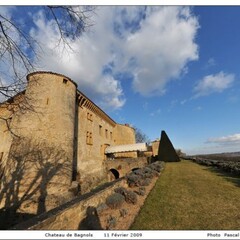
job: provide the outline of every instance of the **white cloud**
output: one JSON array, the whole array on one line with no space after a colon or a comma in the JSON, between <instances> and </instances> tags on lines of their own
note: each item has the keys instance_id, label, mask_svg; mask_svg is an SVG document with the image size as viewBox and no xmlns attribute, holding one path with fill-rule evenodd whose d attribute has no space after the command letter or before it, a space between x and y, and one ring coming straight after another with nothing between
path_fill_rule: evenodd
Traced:
<instances>
[{"instance_id":1,"label":"white cloud","mask_svg":"<svg viewBox=\"0 0 240 240\"><path fill-rule=\"evenodd\" d=\"M136 91L143 95L162 94L165 92L166 85L170 80L178 78L186 69L186 64L190 61L198 59L198 47L194 42L194 41L198 27L198 23L196 18L190 15L190 11L188 8L168 7L161 8L150 8L148 9L146 18L141 23L141 29L128 37L126 47L128 56L134 58L136 63L135 68L133 68L134 74L133 86Z\"/></svg>"},{"instance_id":2,"label":"white cloud","mask_svg":"<svg viewBox=\"0 0 240 240\"><path fill-rule=\"evenodd\" d=\"M213 138L209 138L204 144L199 145L199 144L196 146L192 146L191 148L185 149L185 152L190 155L201 154L209 154L218 153L231 152L235 152L239 151L240 145L240 133L236 133L236 134L225 136Z\"/></svg>"},{"instance_id":3,"label":"white cloud","mask_svg":"<svg viewBox=\"0 0 240 240\"><path fill-rule=\"evenodd\" d=\"M157 115L161 114L162 111L159 107L156 111L150 113L150 116L153 117Z\"/></svg>"},{"instance_id":4,"label":"white cloud","mask_svg":"<svg viewBox=\"0 0 240 240\"><path fill-rule=\"evenodd\" d=\"M206 69L207 69L216 65L216 61L212 56L211 59L210 57L204 67Z\"/></svg>"},{"instance_id":5,"label":"white cloud","mask_svg":"<svg viewBox=\"0 0 240 240\"><path fill-rule=\"evenodd\" d=\"M233 95L234 96L230 96L228 99L228 102L233 103L238 103L239 101L239 96Z\"/></svg>"},{"instance_id":6,"label":"white cloud","mask_svg":"<svg viewBox=\"0 0 240 240\"><path fill-rule=\"evenodd\" d=\"M44 45L43 53L37 61L40 70L41 69L57 72L67 75L78 84L78 88L103 107L118 108L122 106L125 102L120 82L114 78L114 76L110 74L103 74L103 67L112 61L112 56L109 43L108 34L104 28L108 25L106 17L107 15L100 12L99 18L103 21L94 27L92 32L87 32L82 35L82 37L71 42L71 48L74 50L64 49L63 42L58 41L60 36L54 28L51 21L46 21L43 14L40 12L33 18L37 28L31 30L31 34L36 37L38 41Z\"/></svg>"},{"instance_id":7,"label":"white cloud","mask_svg":"<svg viewBox=\"0 0 240 240\"><path fill-rule=\"evenodd\" d=\"M199 27L197 18L192 15L190 8L186 7L143 7L139 6L117 7L97 7L97 9L92 20L95 24L90 29L90 31L83 33L80 39L71 40L72 53L63 48L63 43L59 41L59 34L52 21L46 19L44 15L41 11L32 15L33 21L35 25L29 24L31 27L30 33L42 46L41 56L33 61L38 64L38 69L58 72L68 76L78 83L79 89L85 93L97 103L104 107L119 108L124 105L126 101L119 76L119 73L127 73L132 76L132 86L135 91L145 96L156 94L165 94L167 83L172 80L178 78L187 71L187 67L188 61L198 60L198 47L195 41L196 34Z\"/></svg>"},{"instance_id":8,"label":"white cloud","mask_svg":"<svg viewBox=\"0 0 240 240\"><path fill-rule=\"evenodd\" d=\"M180 104L183 105L189 100L185 99L181 101Z\"/></svg>"},{"instance_id":9,"label":"white cloud","mask_svg":"<svg viewBox=\"0 0 240 240\"><path fill-rule=\"evenodd\" d=\"M200 106L196 107L197 112L198 111L201 111L203 108Z\"/></svg>"},{"instance_id":10,"label":"white cloud","mask_svg":"<svg viewBox=\"0 0 240 240\"><path fill-rule=\"evenodd\" d=\"M231 74L225 73L222 71L214 75L210 75L206 76L201 80L198 83L195 87L194 89L195 95L194 94L195 99L196 97L205 96L215 92L219 92L219 93L230 87L231 87L232 83L234 82L235 78L234 74Z\"/></svg>"},{"instance_id":11,"label":"white cloud","mask_svg":"<svg viewBox=\"0 0 240 240\"><path fill-rule=\"evenodd\" d=\"M225 136L217 138L211 138L207 140L207 143L212 143L227 144L240 144L240 133L236 133L238 134L228 135L230 136Z\"/></svg>"},{"instance_id":12,"label":"white cloud","mask_svg":"<svg viewBox=\"0 0 240 240\"><path fill-rule=\"evenodd\" d=\"M185 152L189 155L207 154L232 152L238 152L239 150L239 145L233 144L227 144L223 146L223 145L218 144L212 145L213 144L209 145L203 145L199 147L194 147L186 149L183 148L183 152Z\"/></svg>"},{"instance_id":13,"label":"white cloud","mask_svg":"<svg viewBox=\"0 0 240 240\"><path fill-rule=\"evenodd\" d=\"M0 15L3 15L5 17L9 17L7 18L11 17L11 11L16 7L12 6L7 6L9 7L4 6L0 6Z\"/></svg>"},{"instance_id":14,"label":"white cloud","mask_svg":"<svg viewBox=\"0 0 240 240\"><path fill-rule=\"evenodd\" d=\"M207 63L208 63L209 66L213 66L216 65L216 62L214 58L210 58Z\"/></svg>"}]
</instances>

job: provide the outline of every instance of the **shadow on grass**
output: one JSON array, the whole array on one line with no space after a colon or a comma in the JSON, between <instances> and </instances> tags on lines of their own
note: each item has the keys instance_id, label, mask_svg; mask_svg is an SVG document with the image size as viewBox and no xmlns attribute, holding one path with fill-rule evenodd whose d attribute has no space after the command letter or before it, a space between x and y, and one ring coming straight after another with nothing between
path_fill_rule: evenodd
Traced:
<instances>
[{"instance_id":1,"label":"shadow on grass","mask_svg":"<svg viewBox=\"0 0 240 240\"><path fill-rule=\"evenodd\" d=\"M218 174L216 175L222 177L229 182L233 183L234 184L236 185L234 186L240 187L240 176L238 174L227 172L221 169L214 167L208 166L210 167L204 166L206 167L205 170L210 171L213 173Z\"/></svg>"}]
</instances>

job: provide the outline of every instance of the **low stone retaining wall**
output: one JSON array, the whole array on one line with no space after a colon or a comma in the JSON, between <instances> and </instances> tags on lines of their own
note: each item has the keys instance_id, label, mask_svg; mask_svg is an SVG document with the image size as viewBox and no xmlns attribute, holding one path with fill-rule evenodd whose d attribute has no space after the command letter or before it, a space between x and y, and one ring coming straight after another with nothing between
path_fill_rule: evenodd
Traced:
<instances>
[{"instance_id":1,"label":"low stone retaining wall","mask_svg":"<svg viewBox=\"0 0 240 240\"><path fill-rule=\"evenodd\" d=\"M117 172L118 170L119 177L123 177L124 176L128 173L132 171L132 169L141 168L148 165L150 162L150 158L148 157L139 157L137 158L121 158L117 159L109 160L106 161L106 165L108 170L115 169Z\"/></svg>"},{"instance_id":2,"label":"low stone retaining wall","mask_svg":"<svg viewBox=\"0 0 240 240\"><path fill-rule=\"evenodd\" d=\"M149 192L151 190L164 167L164 162L158 162L150 164L146 167L135 170L124 177L103 185L88 193L77 197L70 201L58 207L15 226L11 230L23 230L27 229L32 230L83 230L96 229L94 230L121 228L125 223L124 229L128 229L133 221ZM122 222L120 225L116 225L116 221L119 220L119 216L113 216L120 212L120 219ZM120 199L122 209L117 209L115 204L119 204ZM109 199L117 196L117 198L111 199L111 203Z\"/></svg>"},{"instance_id":3,"label":"low stone retaining wall","mask_svg":"<svg viewBox=\"0 0 240 240\"><path fill-rule=\"evenodd\" d=\"M77 197L70 201L58 207L40 215L33 218L23 223L16 225L11 229L16 230L23 230L27 229L32 230L78 230L79 226L82 221L86 216L86 210L88 207L92 207L96 208L100 204L105 201L108 196L113 193L113 190L117 187L125 186L127 181L123 178L115 180L116 181L106 184L100 188L99 188L94 191L88 193Z\"/></svg>"}]
</instances>

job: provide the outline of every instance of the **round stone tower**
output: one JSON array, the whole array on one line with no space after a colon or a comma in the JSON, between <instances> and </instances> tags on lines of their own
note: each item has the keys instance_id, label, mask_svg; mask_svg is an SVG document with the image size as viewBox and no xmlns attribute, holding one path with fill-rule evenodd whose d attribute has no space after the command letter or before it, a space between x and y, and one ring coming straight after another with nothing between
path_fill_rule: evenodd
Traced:
<instances>
[{"instance_id":1,"label":"round stone tower","mask_svg":"<svg viewBox=\"0 0 240 240\"><path fill-rule=\"evenodd\" d=\"M28 85L26 92L26 98L29 103L30 111L35 120L35 123L32 123L30 128L34 128L34 134L38 139L42 139L50 144L55 144L62 147L68 153L67 155L72 157L73 151L74 127L75 118L76 92L77 85L71 79L59 74L48 72L37 72L27 75ZM33 111L31 112L31 107L33 107Z\"/></svg>"},{"instance_id":2,"label":"round stone tower","mask_svg":"<svg viewBox=\"0 0 240 240\"><path fill-rule=\"evenodd\" d=\"M54 198L57 196L64 196L68 191L71 184L73 167L75 127L76 111L76 93L77 85L70 79L60 74L49 72L35 72L27 75L28 85L25 94L25 105L22 111L17 111L12 121L12 128L15 134L10 151L9 160L15 166L14 172L20 173L18 181L20 186L19 194L23 195L27 193L31 195L28 189L31 187L38 190L34 196L37 196L39 203L43 202L42 210L43 212L48 204L47 197L51 196ZM37 212L41 212L40 205L38 205ZM48 209L53 207L47 207Z\"/></svg>"}]
</instances>

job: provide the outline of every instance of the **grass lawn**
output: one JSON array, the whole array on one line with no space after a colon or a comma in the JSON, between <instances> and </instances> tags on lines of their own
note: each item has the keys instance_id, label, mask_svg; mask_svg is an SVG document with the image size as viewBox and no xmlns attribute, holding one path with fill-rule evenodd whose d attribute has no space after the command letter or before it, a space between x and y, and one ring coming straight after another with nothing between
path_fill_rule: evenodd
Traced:
<instances>
[{"instance_id":1,"label":"grass lawn","mask_svg":"<svg viewBox=\"0 0 240 240\"><path fill-rule=\"evenodd\" d=\"M209 229L223 230L240 229L240 178L229 175L209 167L199 165L190 161L181 160L181 162L171 163L167 163L165 169L159 178L154 188L151 192L146 200L144 205L131 228L131 229L148 230L211 230Z\"/></svg>"}]
</instances>

